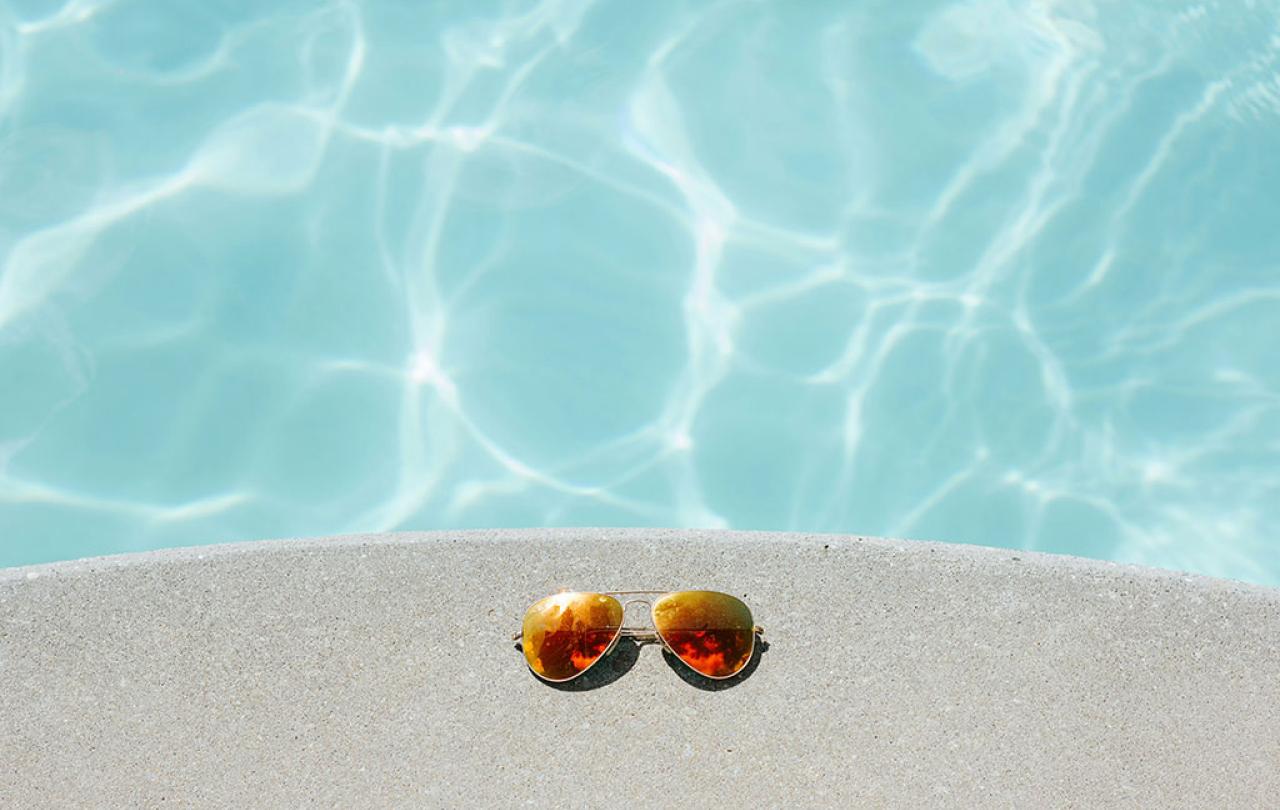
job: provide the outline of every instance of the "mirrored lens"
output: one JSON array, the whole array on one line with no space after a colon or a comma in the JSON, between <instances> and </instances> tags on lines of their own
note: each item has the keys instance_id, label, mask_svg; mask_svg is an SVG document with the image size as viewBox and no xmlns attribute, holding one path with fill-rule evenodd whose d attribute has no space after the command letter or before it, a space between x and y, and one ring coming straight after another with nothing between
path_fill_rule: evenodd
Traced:
<instances>
[{"instance_id":1,"label":"mirrored lens","mask_svg":"<svg viewBox=\"0 0 1280 810\"><path fill-rule=\"evenodd\" d=\"M595 593L573 592L557 594L539 601L528 609L523 622L522 647L530 668L539 676L549 681L564 681L576 677L596 662L608 649L620 632L623 616L623 606L613 597Z\"/></svg>"},{"instance_id":2,"label":"mirrored lens","mask_svg":"<svg viewBox=\"0 0 1280 810\"><path fill-rule=\"evenodd\" d=\"M713 678L727 678L739 672L750 661L754 648L754 622L749 608L740 600L727 594L709 591L687 591L665 595L653 605L655 626L665 642L682 661L701 674Z\"/></svg>"}]
</instances>

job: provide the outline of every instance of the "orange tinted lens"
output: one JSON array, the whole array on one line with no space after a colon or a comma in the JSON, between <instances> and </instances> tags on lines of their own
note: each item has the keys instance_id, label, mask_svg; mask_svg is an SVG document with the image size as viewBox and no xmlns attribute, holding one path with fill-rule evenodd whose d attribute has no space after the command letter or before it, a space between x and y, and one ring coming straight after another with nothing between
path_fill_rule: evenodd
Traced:
<instances>
[{"instance_id":1,"label":"orange tinted lens","mask_svg":"<svg viewBox=\"0 0 1280 810\"><path fill-rule=\"evenodd\" d=\"M714 678L729 678L746 666L754 651L754 622L749 608L740 600L727 594L708 591L685 591L666 595L655 603L653 609L655 626L665 642L682 661L703 675Z\"/></svg>"},{"instance_id":2,"label":"orange tinted lens","mask_svg":"<svg viewBox=\"0 0 1280 810\"><path fill-rule=\"evenodd\" d=\"M616 598L596 593L575 592L558 594L539 601L527 610L523 623L522 647L530 668L539 676L552 681L564 681L580 675L603 655L618 635L622 624L623 608Z\"/></svg>"}]
</instances>

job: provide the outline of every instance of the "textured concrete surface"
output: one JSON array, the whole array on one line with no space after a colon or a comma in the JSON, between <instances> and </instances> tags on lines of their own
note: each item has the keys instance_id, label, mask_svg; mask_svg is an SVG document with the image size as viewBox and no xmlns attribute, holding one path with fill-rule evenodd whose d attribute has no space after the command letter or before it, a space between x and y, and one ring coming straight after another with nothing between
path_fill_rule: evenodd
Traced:
<instances>
[{"instance_id":1,"label":"textured concrete surface","mask_svg":"<svg viewBox=\"0 0 1280 810\"><path fill-rule=\"evenodd\" d=\"M799 805L1274 806L1280 796L1280 592L1234 583L1065 558L982 548L811 535L577 529L556 531L445 533L221 546L0 571L0 804L7 806L441 806L756 805ZM747 677L715 691L672 666L657 647L622 648L579 690L553 689L531 677L510 638L528 601L564 587L591 589L710 587L744 595L770 641Z\"/></svg>"}]
</instances>

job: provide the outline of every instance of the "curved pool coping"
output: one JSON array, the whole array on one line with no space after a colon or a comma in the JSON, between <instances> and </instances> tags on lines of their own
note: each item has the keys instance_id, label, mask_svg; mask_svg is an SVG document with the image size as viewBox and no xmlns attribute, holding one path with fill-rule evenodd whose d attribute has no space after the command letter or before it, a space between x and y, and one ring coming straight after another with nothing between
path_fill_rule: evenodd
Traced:
<instances>
[{"instance_id":1,"label":"curved pool coping","mask_svg":"<svg viewBox=\"0 0 1280 810\"><path fill-rule=\"evenodd\" d=\"M940 803L1262 805L1280 791L1280 591L1237 582L1054 555L970 546L825 535L636 529L544 529L378 535L206 546L0 570L0 783L17 806L101 804L512 804L628 802L646 806L670 801L912 805ZM700 681L654 647L622 649L594 669L583 689L551 688L531 677L509 639L527 602L563 587L590 589L707 587L739 593L752 606L769 642L744 678L722 684Z\"/></svg>"}]
</instances>

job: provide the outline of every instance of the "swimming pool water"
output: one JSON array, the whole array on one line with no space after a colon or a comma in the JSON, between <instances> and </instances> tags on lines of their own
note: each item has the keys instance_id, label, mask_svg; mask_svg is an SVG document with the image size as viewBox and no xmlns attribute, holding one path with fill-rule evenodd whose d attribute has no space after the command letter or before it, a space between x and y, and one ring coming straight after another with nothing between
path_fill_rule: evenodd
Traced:
<instances>
[{"instance_id":1,"label":"swimming pool water","mask_svg":"<svg viewBox=\"0 0 1280 810\"><path fill-rule=\"evenodd\" d=\"M296 2L244 0L0 0L0 566L217 541L413 528L566 525L690 526L870 533L1063 552L1280 584L1280 60L1280 2L604 2Z\"/></svg>"}]
</instances>

